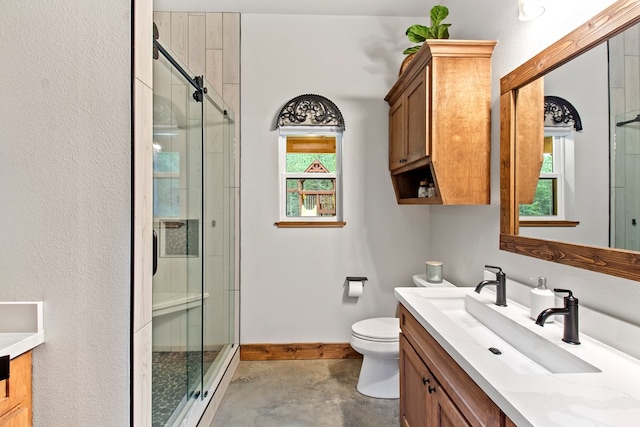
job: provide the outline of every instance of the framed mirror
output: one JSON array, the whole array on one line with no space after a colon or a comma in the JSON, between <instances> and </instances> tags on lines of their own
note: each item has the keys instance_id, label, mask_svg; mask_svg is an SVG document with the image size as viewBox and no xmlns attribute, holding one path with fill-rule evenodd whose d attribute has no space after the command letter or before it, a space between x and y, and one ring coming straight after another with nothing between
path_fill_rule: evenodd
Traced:
<instances>
[{"instance_id":1,"label":"framed mirror","mask_svg":"<svg viewBox=\"0 0 640 427\"><path fill-rule=\"evenodd\" d=\"M520 225L521 206L532 202L538 181L549 135L544 122L544 98L548 95L563 96L559 93L547 93L545 87L562 88L557 79L566 69L586 60L590 55L603 56L602 52L612 51L611 42L616 36L640 23L640 3L636 1L620 0L526 62L501 79L500 180L500 249L545 260L634 280L640 281L640 249L623 249L620 241L635 232L634 212L626 217L617 215L616 211L632 210L640 206L640 197L627 197L625 206L618 206L621 193L615 186L621 168L616 169L616 142L620 144L625 133L637 133L639 138L631 137L630 141L640 140L640 124L633 121L636 117L640 120L640 114L634 115L633 104L640 99L640 53L637 48L640 31L635 31L635 54L639 60L627 61L624 79L637 80L634 89L613 87L611 81L619 76L609 68L607 81L583 84L584 92L591 92L594 87L606 87L605 108L619 101L620 90L633 91L627 98L631 100L621 114L589 119L582 117L585 133L575 136L575 205L570 208L575 238L569 237L569 232L554 230L546 223L537 232ZM604 208L607 213L592 230L586 225L589 212ZM578 202L578 191L592 185L592 200L581 206ZM640 172L627 160L627 181L636 181L640 187ZM584 155L584 141L589 138L601 141L596 149L590 147ZM594 177L603 174L594 187L594 179L584 182L578 178L581 174ZM617 129L616 123L631 123L629 128ZM629 223L627 228L616 229L616 222ZM592 67L581 72L586 75L597 74ZM583 105L597 105L586 100ZM600 235L593 239L595 228Z\"/></svg>"}]
</instances>

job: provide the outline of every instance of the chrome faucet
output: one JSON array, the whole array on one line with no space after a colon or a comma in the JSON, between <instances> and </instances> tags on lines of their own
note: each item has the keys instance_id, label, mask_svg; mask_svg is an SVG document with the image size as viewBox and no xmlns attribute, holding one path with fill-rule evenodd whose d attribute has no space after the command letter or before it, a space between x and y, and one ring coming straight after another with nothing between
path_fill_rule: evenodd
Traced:
<instances>
[{"instance_id":1,"label":"chrome faucet","mask_svg":"<svg viewBox=\"0 0 640 427\"><path fill-rule=\"evenodd\" d=\"M500 267L495 266L485 265L485 268L489 269L498 270L495 274L496 274L496 280L483 280L475 287L475 292L479 294L482 288L487 285L496 285L496 300L495 304L499 306L507 306L506 301L506 275Z\"/></svg>"},{"instance_id":2,"label":"chrome faucet","mask_svg":"<svg viewBox=\"0 0 640 427\"><path fill-rule=\"evenodd\" d=\"M578 299L573 297L573 294L571 290L561 289L555 288L554 291L557 292L568 293L568 296L564 297L564 308L549 308L542 311L538 316L535 323L543 327L547 317L554 315L558 315L565 316L564 324L563 341L568 343L577 345L581 343L579 342L578 319Z\"/></svg>"}]
</instances>

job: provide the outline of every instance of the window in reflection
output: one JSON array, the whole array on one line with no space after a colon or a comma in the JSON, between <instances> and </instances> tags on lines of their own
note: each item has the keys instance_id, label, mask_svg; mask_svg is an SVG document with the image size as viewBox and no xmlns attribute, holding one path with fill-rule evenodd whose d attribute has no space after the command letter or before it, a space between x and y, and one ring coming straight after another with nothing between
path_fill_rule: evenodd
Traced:
<instances>
[{"instance_id":1,"label":"window in reflection","mask_svg":"<svg viewBox=\"0 0 640 427\"><path fill-rule=\"evenodd\" d=\"M535 220L544 221L569 219L574 206L574 162L575 164L573 130L569 128L555 128L545 127L545 133L543 153L543 160L533 202L529 204L520 204L519 209L520 220Z\"/></svg>"}]
</instances>

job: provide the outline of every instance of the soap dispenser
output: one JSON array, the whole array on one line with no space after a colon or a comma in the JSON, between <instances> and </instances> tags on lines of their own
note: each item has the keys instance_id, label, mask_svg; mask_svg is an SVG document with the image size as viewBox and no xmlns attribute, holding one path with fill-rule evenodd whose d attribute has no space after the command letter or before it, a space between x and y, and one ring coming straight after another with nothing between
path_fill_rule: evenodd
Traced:
<instances>
[{"instance_id":1,"label":"soap dispenser","mask_svg":"<svg viewBox=\"0 0 640 427\"><path fill-rule=\"evenodd\" d=\"M545 277L537 277L538 286L531 290L530 301L530 317L533 319L537 319L538 315L544 310L550 308L555 307L555 296L554 292L547 288L546 283L547 281ZM554 321L551 315L546 321L546 323L550 323Z\"/></svg>"}]
</instances>

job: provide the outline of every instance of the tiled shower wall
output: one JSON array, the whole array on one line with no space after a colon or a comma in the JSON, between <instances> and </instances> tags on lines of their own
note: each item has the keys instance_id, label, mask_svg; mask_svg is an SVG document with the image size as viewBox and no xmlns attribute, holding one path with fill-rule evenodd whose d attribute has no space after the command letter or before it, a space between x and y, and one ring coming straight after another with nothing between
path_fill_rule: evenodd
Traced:
<instances>
[{"instance_id":1,"label":"tiled shower wall","mask_svg":"<svg viewBox=\"0 0 640 427\"><path fill-rule=\"evenodd\" d=\"M623 120L630 120L640 114L640 28L637 24L609 41L610 98L611 164L611 246L640 251L640 123L617 127L616 123Z\"/></svg>"},{"instance_id":2,"label":"tiled shower wall","mask_svg":"<svg viewBox=\"0 0 640 427\"><path fill-rule=\"evenodd\" d=\"M239 139L240 83L240 14L236 13L158 12L154 12L154 20L159 32L159 39L162 45L166 47L196 75L203 75L213 86L215 90L233 110L236 118L235 127L236 143ZM239 166L235 172L238 174Z\"/></svg>"},{"instance_id":3,"label":"tiled shower wall","mask_svg":"<svg viewBox=\"0 0 640 427\"><path fill-rule=\"evenodd\" d=\"M153 112L152 41L152 0L135 0L133 5L134 9L134 24L133 49L134 53L133 80L133 210L133 312L133 357L132 376L133 398L132 406L133 416L133 425L142 427L151 426L151 371L152 265L152 127Z\"/></svg>"}]
</instances>

